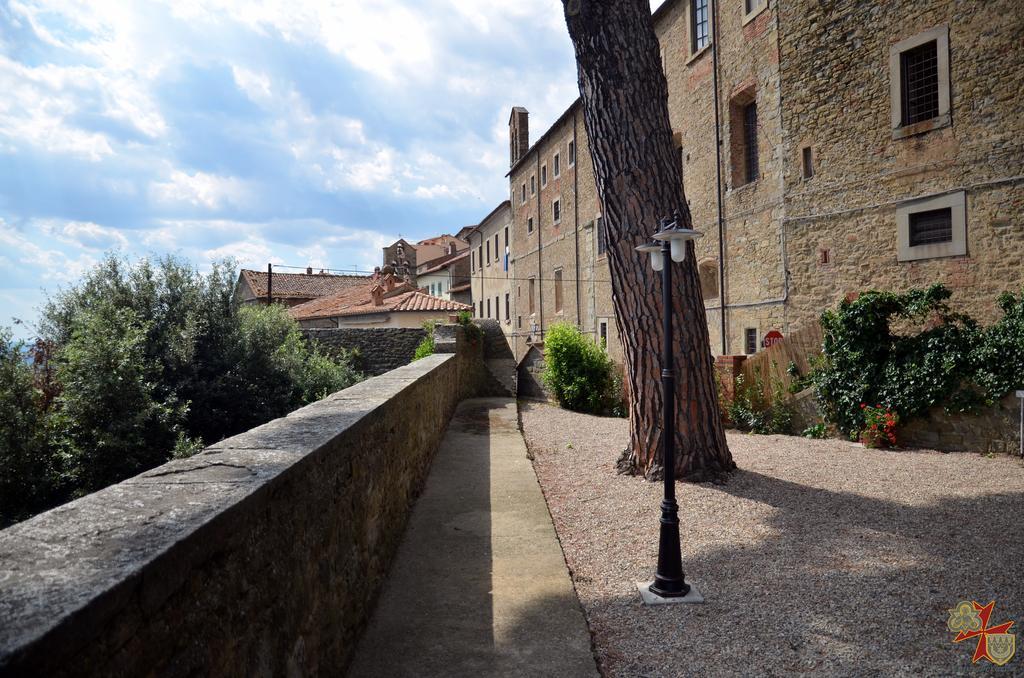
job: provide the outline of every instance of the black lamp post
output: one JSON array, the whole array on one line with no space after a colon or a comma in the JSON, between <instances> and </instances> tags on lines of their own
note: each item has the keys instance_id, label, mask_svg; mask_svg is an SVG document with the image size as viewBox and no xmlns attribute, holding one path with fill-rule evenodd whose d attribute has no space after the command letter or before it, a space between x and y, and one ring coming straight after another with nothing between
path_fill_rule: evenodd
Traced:
<instances>
[{"instance_id":1,"label":"black lamp post","mask_svg":"<svg viewBox=\"0 0 1024 678\"><path fill-rule=\"evenodd\" d=\"M678 510L675 493L674 427L675 413L675 379L673 361L672 302L672 263L686 260L689 242L704 235L698 231L678 227L678 213L674 220L664 219L661 224L661 230L653 235L654 240L635 249L649 253L653 269L662 273L663 337L663 356L661 378L663 393L663 424L662 428L664 492L661 509L659 548L657 567L654 581L647 586L650 593L666 602L702 602L703 598L694 590L686 583L681 561Z\"/></svg>"}]
</instances>

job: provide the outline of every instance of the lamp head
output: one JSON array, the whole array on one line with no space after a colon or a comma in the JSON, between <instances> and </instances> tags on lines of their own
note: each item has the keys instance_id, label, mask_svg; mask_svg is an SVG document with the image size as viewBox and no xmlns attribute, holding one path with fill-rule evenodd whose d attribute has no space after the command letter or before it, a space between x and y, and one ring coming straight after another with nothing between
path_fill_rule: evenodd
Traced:
<instances>
[{"instance_id":1,"label":"lamp head","mask_svg":"<svg viewBox=\"0 0 1024 678\"><path fill-rule=\"evenodd\" d=\"M703 233L692 229L683 228L677 227L678 221L671 221L665 220L662 225L662 229L653 235L654 239L660 241L669 241L671 248L671 259L676 262L681 262L685 260L687 255L687 243L698 238L703 237Z\"/></svg>"},{"instance_id":2,"label":"lamp head","mask_svg":"<svg viewBox=\"0 0 1024 678\"><path fill-rule=\"evenodd\" d=\"M642 252L649 253L652 267L656 271L662 271L664 262L661 252L661 244L654 241L650 241L635 248L637 251Z\"/></svg>"}]
</instances>

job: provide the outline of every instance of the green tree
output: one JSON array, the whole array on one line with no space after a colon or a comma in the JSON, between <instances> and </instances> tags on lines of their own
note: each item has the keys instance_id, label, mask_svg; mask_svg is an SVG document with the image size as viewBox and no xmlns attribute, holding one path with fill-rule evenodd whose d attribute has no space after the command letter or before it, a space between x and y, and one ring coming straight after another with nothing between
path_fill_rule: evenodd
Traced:
<instances>
[{"instance_id":1,"label":"green tree","mask_svg":"<svg viewBox=\"0 0 1024 678\"><path fill-rule=\"evenodd\" d=\"M13 341L9 330L0 327L0 528L21 518L46 502L52 491L50 466L43 436L42 415L40 404L41 395L34 386L32 370L27 363L23 343Z\"/></svg>"},{"instance_id":2,"label":"green tree","mask_svg":"<svg viewBox=\"0 0 1024 678\"><path fill-rule=\"evenodd\" d=\"M51 443L62 473L60 481L76 495L88 493L162 463L175 445L183 424L187 406L172 399L161 401L158 396L161 367L146 355L145 342L149 328L131 308L119 308L110 302L93 304L74 315L69 338L57 357L57 376L62 387L51 422Z\"/></svg>"}]
</instances>

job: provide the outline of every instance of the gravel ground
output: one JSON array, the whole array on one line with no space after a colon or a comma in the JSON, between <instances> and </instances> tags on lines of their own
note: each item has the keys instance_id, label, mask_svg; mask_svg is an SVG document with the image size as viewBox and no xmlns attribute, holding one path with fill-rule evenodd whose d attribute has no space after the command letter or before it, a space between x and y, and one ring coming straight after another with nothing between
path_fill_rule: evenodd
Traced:
<instances>
[{"instance_id":1,"label":"gravel ground","mask_svg":"<svg viewBox=\"0 0 1024 678\"><path fill-rule=\"evenodd\" d=\"M629 439L627 421L576 414L547 405L522 403L522 427L590 628L604 676L739 675L972 675L980 673L1024 674L1024 650L1000 670L983 661L972 667L973 641L955 644L946 626L947 610L961 600L996 601L992 624L1016 619L1015 632L1024 622L1024 464L1010 456L987 458L977 454L870 450L842 441L729 433L729 445L740 469L725 486L679 484L684 570L707 599L707 605L643 607L633 581L652 579L655 562L661 485L615 474L615 461Z\"/></svg>"}]
</instances>

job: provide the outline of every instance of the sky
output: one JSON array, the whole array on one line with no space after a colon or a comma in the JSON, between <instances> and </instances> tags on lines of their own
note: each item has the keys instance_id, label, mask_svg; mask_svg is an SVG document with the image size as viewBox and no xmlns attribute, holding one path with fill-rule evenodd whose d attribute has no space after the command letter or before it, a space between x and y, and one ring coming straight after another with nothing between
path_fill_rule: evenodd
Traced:
<instances>
[{"instance_id":1,"label":"sky","mask_svg":"<svg viewBox=\"0 0 1024 678\"><path fill-rule=\"evenodd\" d=\"M573 55L559 0L38 0L0 0L0 327L21 319L15 335L28 338L45 297L74 282L110 250L131 258L175 253L205 271L212 261L232 257L240 267L265 269L268 264L370 270L381 261L381 248L399 237L418 240L477 223L508 195L508 115L513 104L528 107L536 139L578 95Z\"/></svg>"}]
</instances>

